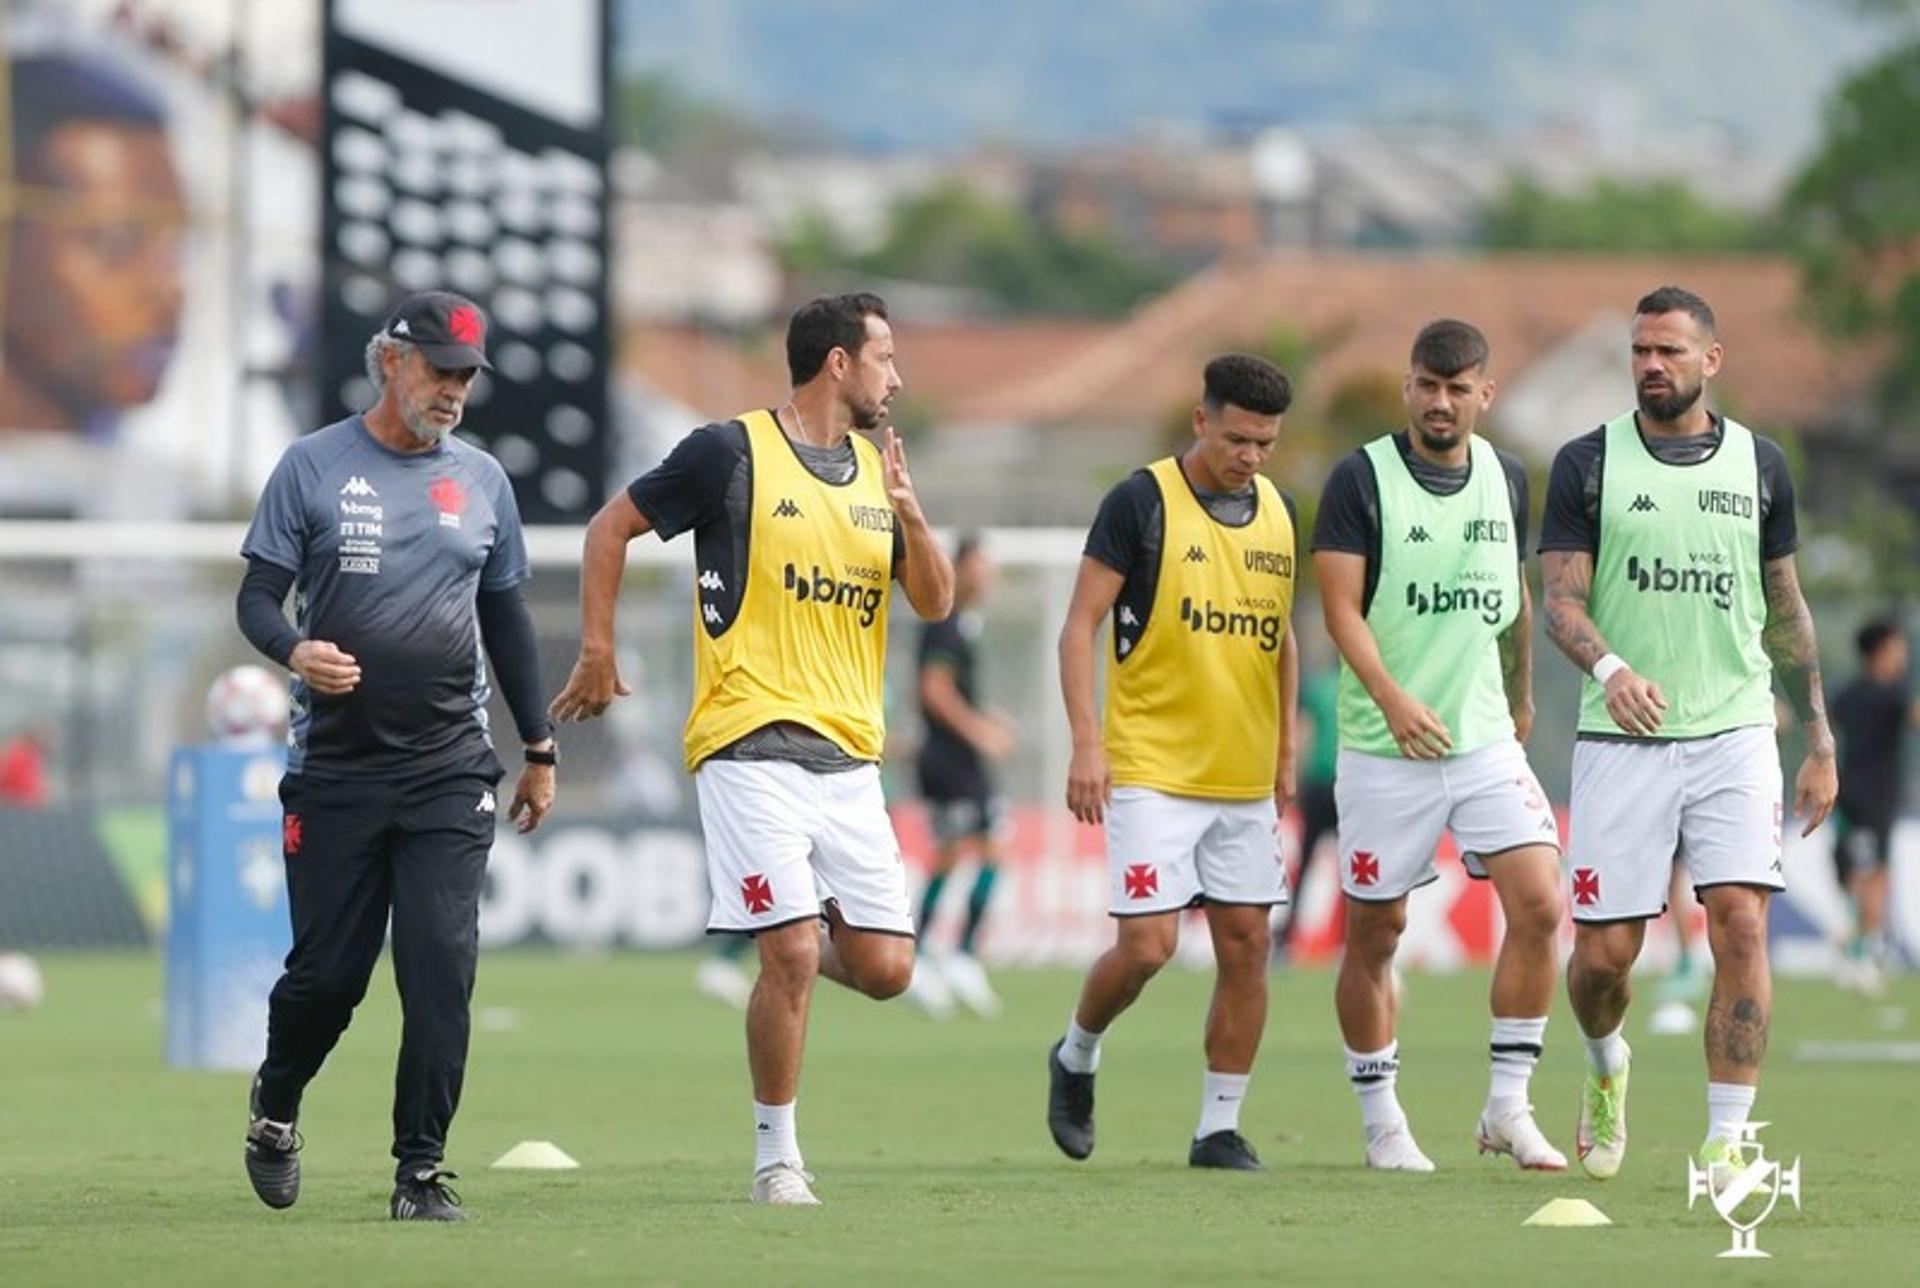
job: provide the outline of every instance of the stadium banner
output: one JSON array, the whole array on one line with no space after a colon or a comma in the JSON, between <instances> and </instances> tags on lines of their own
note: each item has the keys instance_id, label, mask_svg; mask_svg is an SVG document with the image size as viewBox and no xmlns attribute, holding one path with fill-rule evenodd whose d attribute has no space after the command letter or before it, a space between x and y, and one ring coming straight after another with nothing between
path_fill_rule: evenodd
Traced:
<instances>
[{"instance_id":1,"label":"stadium banner","mask_svg":"<svg viewBox=\"0 0 1920 1288\"><path fill-rule=\"evenodd\" d=\"M610 458L608 270L609 0L328 0L325 10L321 159L323 268L320 424L365 409L375 396L364 367L364 347L400 296L425 289L452 289L478 302L490 318L487 346L494 370L477 378L461 434L486 447L509 472L526 523L582 522L604 499Z\"/></svg>"},{"instance_id":2,"label":"stadium banner","mask_svg":"<svg viewBox=\"0 0 1920 1288\"><path fill-rule=\"evenodd\" d=\"M223 517L258 485L312 408L312 340L319 274L313 113L319 70L317 13L305 4L215 4L202 0L8 0L0 53L0 256L0 518L162 520Z\"/></svg>"}]
</instances>

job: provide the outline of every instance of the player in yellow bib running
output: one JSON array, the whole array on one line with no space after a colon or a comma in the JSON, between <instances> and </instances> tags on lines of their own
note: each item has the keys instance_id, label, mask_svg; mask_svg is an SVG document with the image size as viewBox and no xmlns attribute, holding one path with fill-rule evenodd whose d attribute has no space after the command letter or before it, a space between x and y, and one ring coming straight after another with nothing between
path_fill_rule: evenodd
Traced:
<instances>
[{"instance_id":1,"label":"player in yellow bib running","mask_svg":"<svg viewBox=\"0 0 1920 1288\"><path fill-rule=\"evenodd\" d=\"M747 1007L747 1044L754 1098L755 1168L749 1196L758 1203L816 1204L798 1145L794 1114L812 987L819 974L879 1000L906 990L913 970L913 928L902 862L881 792L882 694L890 583L897 577L919 616L940 621L952 611L953 573L921 510L899 441L888 427L880 450L852 431L881 429L900 382L885 304L864 293L814 300L793 317L786 340L793 391L788 403L694 431L659 465L610 501L589 524L582 570L582 650L568 684L551 709L560 720L598 717L625 688L613 663L614 611L629 541L650 530L667 539L690 529L695 535L695 695L685 732L687 766L695 775L712 895L708 932L755 935L761 967Z\"/></svg>"},{"instance_id":2,"label":"player in yellow bib running","mask_svg":"<svg viewBox=\"0 0 1920 1288\"><path fill-rule=\"evenodd\" d=\"M1094 1146L1093 1089L1102 1035L1174 953L1183 909L1204 905L1219 969L1205 1034L1206 1069L1201 1116L1188 1154L1191 1166L1257 1171L1261 1165L1237 1124L1266 1017L1269 910L1288 896L1277 836L1278 812L1293 792L1297 653L1289 620L1295 585L1295 524L1290 504L1259 471L1273 449L1292 392L1284 374L1260 358L1231 354L1207 364L1190 447L1128 477L1105 498L1088 539L1059 647L1063 691L1073 740L1067 804L1081 822L1106 825L1111 910L1118 940L1091 968L1066 1033L1049 1054L1048 1127L1063 1153L1084 1160ZM1113 619L1104 720L1094 698L1095 637L1107 617Z\"/></svg>"},{"instance_id":3,"label":"player in yellow bib running","mask_svg":"<svg viewBox=\"0 0 1920 1288\"><path fill-rule=\"evenodd\" d=\"M1630 1052L1622 1034L1632 971L1650 920L1665 912L1670 870L1681 856L1706 912L1715 973L1705 1027L1708 1125L1701 1161L1719 1164L1750 1112L1766 1045L1772 998L1766 939L1770 893L1785 888L1781 864L1783 799L1772 689L1776 677L1794 706L1809 746L1795 786L1795 809L1809 835L1831 811L1837 791L1834 744L1824 704L1814 626L1797 581L1792 483L1779 447L1706 406L1702 393L1724 357L1712 311L1698 295L1668 285L1640 299L1632 322L1631 358L1638 408L1565 445L1552 466L1541 544L1549 634L1586 677L1573 764L1568 867L1576 934L1567 987L1589 1049L1577 1144L1585 1170L1599 1179L1615 1175L1624 1159Z\"/></svg>"}]
</instances>

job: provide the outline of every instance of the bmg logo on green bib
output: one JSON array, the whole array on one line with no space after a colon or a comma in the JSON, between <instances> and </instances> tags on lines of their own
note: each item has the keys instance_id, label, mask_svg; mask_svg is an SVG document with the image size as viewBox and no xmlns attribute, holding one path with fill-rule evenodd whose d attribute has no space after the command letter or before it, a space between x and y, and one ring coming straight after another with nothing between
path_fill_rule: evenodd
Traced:
<instances>
[{"instance_id":1,"label":"bmg logo on green bib","mask_svg":"<svg viewBox=\"0 0 1920 1288\"><path fill-rule=\"evenodd\" d=\"M1692 594L1706 596L1714 606L1723 610L1730 610L1736 578L1731 570L1709 566L1678 567L1669 565L1656 556L1650 564L1643 563L1637 555L1629 557L1625 571L1628 580L1642 592L1666 594Z\"/></svg>"},{"instance_id":2,"label":"bmg logo on green bib","mask_svg":"<svg viewBox=\"0 0 1920 1288\"><path fill-rule=\"evenodd\" d=\"M1406 584L1406 607L1419 616L1447 614L1457 612L1477 613L1487 625L1496 625L1501 621L1504 602L1503 590L1498 587L1460 586L1449 588L1434 582L1424 588L1415 581Z\"/></svg>"}]
</instances>

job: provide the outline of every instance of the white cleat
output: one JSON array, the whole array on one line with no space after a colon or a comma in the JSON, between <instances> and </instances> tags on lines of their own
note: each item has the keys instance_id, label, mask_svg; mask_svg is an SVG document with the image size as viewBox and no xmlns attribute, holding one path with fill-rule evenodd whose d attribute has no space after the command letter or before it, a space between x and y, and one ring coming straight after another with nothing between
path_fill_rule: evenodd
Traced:
<instances>
[{"instance_id":1,"label":"white cleat","mask_svg":"<svg viewBox=\"0 0 1920 1288\"><path fill-rule=\"evenodd\" d=\"M968 953L957 953L942 961L940 969L953 999L982 1018L994 1018L1001 1012L1002 1004L989 982L983 966L978 958Z\"/></svg>"},{"instance_id":2,"label":"white cleat","mask_svg":"<svg viewBox=\"0 0 1920 1288\"><path fill-rule=\"evenodd\" d=\"M1369 1140L1366 1153L1366 1164L1370 1169L1430 1173L1436 1171L1435 1164L1419 1149L1405 1121Z\"/></svg>"},{"instance_id":3,"label":"white cleat","mask_svg":"<svg viewBox=\"0 0 1920 1288\"><path fill-rule=\"evenodd\" d=\"M810 1188L811 1175L795 1164L783 1161L769 1165L755 1173L750 1188L750 1200L757 1204L793 1206L817 1206L821 1204Z\"/></svg>"},{"instance_id":4,"label":"white cleat","mask_svg":"<svg viewBox=\"0 0 1920 1288\"><path fill-rule=\"evenodd\" d=\"M1496 1118L1490 1111L1483 1111L1477 1129L1476 1138L1480 1152L1510 1155L1522 1170L1565 1171L1568 1165L1566 1157L1551 1145L1536 1125L1529 1105Z\"/></svg>"},{"instance_id":5,"label":"white cleat","mask_svg":"<svg viewBox=\"0 0 1920 1288\"><path fill-rule=\"evenodd\" d=\"M746 1010L754 985L744 970L736 962L716 956L708 956L697 965L695 983L698 991L738 1010Z\"/></svg>"},{"instance_id":6,"label":"white cleat","mask_svg":"<svg viewBox=\"0 0 1920 1288\"><path fill-rule=\"evenodd\" d=\"M931 1018L943 1020L951 1017L955 1008L954 995L932 955L922 953L916 958L912 977L907 993L908 999Z\"/></svg>"}]
</instances>

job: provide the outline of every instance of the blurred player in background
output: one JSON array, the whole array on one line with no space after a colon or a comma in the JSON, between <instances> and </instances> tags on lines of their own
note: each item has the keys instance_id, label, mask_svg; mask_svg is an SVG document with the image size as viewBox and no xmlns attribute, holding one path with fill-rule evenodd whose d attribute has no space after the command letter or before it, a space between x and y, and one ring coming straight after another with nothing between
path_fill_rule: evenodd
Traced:
<instances>
[{"instance_id":1,"label":"blurred player in background","mask_svg":"<svg viewBox=\"0 0 1920 1288\"><path fill-rule=\"evenodd\" d=\"M1061 681L1073 742L1067 805L1081 823L1105 824L1114 943L1091 967L1065 1033L1049 1052L1048 1126L1058 1147L1072 1159L1085 1159L1094 1148L1094 1085L1103 1035L1175 953L1183 910L1203 906L1215 949L1217 977L1204 1035L1206 1065L1200 1119L1189 1148L1190 1166L1258 1171L1262 1163L1239 1130L1239 1116L1266 1020L1271 909L1288 898L1278 819L1294 789L1298 654L1290 619L1296 581L1296 537L1293 505L1259 471L1273 451L1292 392L1286 376L1262 358L1229 354L1207 363L1188 450L1135 472L1106 495L1089 534L1059 645ZM1096 643L1101 623L1112 618L1104 717L1095 699Z\"/></svg>"},{"instance_id":2,"label":"blurred player in background","mask_svg":"<svg viewBox=\"0 0 1920 1288\"><path fill-rule=\"evenodd\" d=\"M1563 446L1552 467L1541 541L1549 634L1586 677L1573 764L1569 856L1575 938L1567 989L1589 1049L1577 1144L1586 1172L1599 1179L1614 1176L1624 1160L1631 1052L1622 1035L1633 966L1644 944L1647 922L1662 913L1678 849L1706 911L1715 975L1705 1024L1707 1131L1698 1159L1721 1184L1735 1159L1731 1141L1750 1114L1767 1041L1772 999L1767 936L1769 896L1785 887L1781 861L1783 801L1772 679L1777 676L1805 733L1809 753L1795 780L1795 809L1809 835L1831 811L1837 790L1834 742L1828 726L1813 622L1798 585L1792 482L1780 447L1708 408L1702 394L1724 357L1712 311L1702 298L1678 287L1660 287L1637 302L1631 332L1631 362L1638 408Z\"/></svg>"},{"instance_id":3,"label":"blurred player in background","mask_svg":"<svg viewBox=\"0 0 1920 1288\"><path fill-rule=\"evenodd\" d=\"M1892 836L1900 815L1904 783L1903 742L1910 728L1920 728L1920 705L1916 705L1908 673L1908 646L1897 622L1886 618L1868 623L1856 635L1859 673L1839 691L1832 704L1832 718L1838 738L1841 786L1837 804L1833 854L1838 877L1853 906L1854 928L1840 959L1837 980L1844 986L1875 996L1884 989L1887 962L1886 927Z\"/></svg>"},{"instance_id":4,"label":"blurred player in background","mask_svg":"<svg viewBox=\"0 0 1920 1288\"><path fill-rule=\"evenodd\" d=\"M1297 872L1291 885L1294 897L1278 911L1274 934L1276 959L1292 956L1292 936L1298 928L1301 905L1300 896L1324 839L1337 835L1338 813L1334 787L1338 747L1337 708L1338 666L1328 665L1315 668L1302 679L1299 696L1299 744L1304 748L1299 766L1297 807L1300 815L1301 833ZM1335 904L1335 932L1344 934L1344 905Z\"/></svg>"},{"instance_id":5,"label":"blurred player in background","mask_svg":"<svg viewBox=\"0 0 1920 1288\"><path fill-rule=\"evenodd\" d=\"M979 609L994 584L996 569L976 534L961 537L954 551L955 612L945 620L923 624L918 651L918 694L925 732L916 767L936 843L933 867L921 899L921 950L909 996L933 1015L945 1014L956 1001L984 1018L998 1014L1001 1005L974 950L997 876L1007 811L988 764L1008 757L1016 745L1017 733L1011 719L982 705L977 643L983 626ZM955 953L937 958L927 950L925 939L952 870L965 860L978 863Z\"/></svg>"},{"instance_id":6,"label":"blurred player in background","mask_svg":"<svg viewBox=\"0 0 1920 1288\"><path fill-rule=\"evenodd\" d=\"M496 822L495 787L504 773L487 726L487 660L491 660L523 742L526 763L507 811L524 834L539 825L552 804L557 757L542 699L533 622L519 588L531 575L517 507L506 473L491 456L451 436L485 356L485 319L478 307L458 295L432 291L403 300L366 347L367 374L380 396L374 408L316 431L289 447L265 487L242 549L249 563L236 606L241 631L260 652L295 675L288 766L280 790L293 947L270 997L267 1054L253 1083L245 1159L253 1189L271 1208L291 1207L300 1192L298 1117L303 1093L347 1027L390 931L403 1019L393 1115L396 1180L388 1211L395 1220L460 1221L466 1216L441 1164L464 1080L478 951L478 913ZM281 606L295 588L297 621L289 625Z\"/></svg>"},{"instance_id":7,"label":"blurred player in background","mask_svg":"<svg viewBox=\"0 0 1920 1288\"><path fill-rule=\"evenodd\" d=\"M888 424L889 405L902 386L885 303L874 295L817 298L793 316L786 339L793 394L785 405L699 428L598 512L588 527L581 575L582 647L567 687L551 706L559 720L594 718L628 690L614 663L614 612L629 542L651 530L666 540L691 529L696 540L695 693L685 732L686 766L695 775L712 895L708 932L756 936L760 967L746 1012L755 1148L751 1200L780 1205L816 1204L797 1139L795 1109L813 985L818 974L879 1000L905 991L913 972L913 924L902 861L879 784L889 585L896 578L923 619L944 620L953 610L953 570L921 511L902 445ZM853 433L886 427L882 449Z\"/></svg>"},{"instance_id":8,"label":"blurred player in background","mask_svg":"<svg viewBox=\"0 0 1920 1288\"><path fill-rule=\"evenodd\" d=\"M1556 981L1556 935L1563 915L1557 822L1522 747L1532 727L1531 607L1524 567L1528 506L1524 467L1474 431L1494 396L1487 341L1472 325L1447 318L1428 324L1414 340L1404 386L1409 428L1377 438L1336 464L1318 512L1312 543L1328 632L1340 649L1338 795L1341 880L1347 906L1346 942L1335 993L1349 1078L1360 1102L1368 1167L1429 1173L1435 1166L1418 1147L1398 1098L1397 997L1391 973L1412 890L1437 880L1434 853L1444 831L1452 831L1469 875L1492 881L1506 921L1491 984L1490 1084L1476 1132L1481 1151L1508 1154L1524 1169L1563 1171L1566 1161L1534 1124L1527 1088L1541 1052Z\"/></svg>"}]
</instances>

